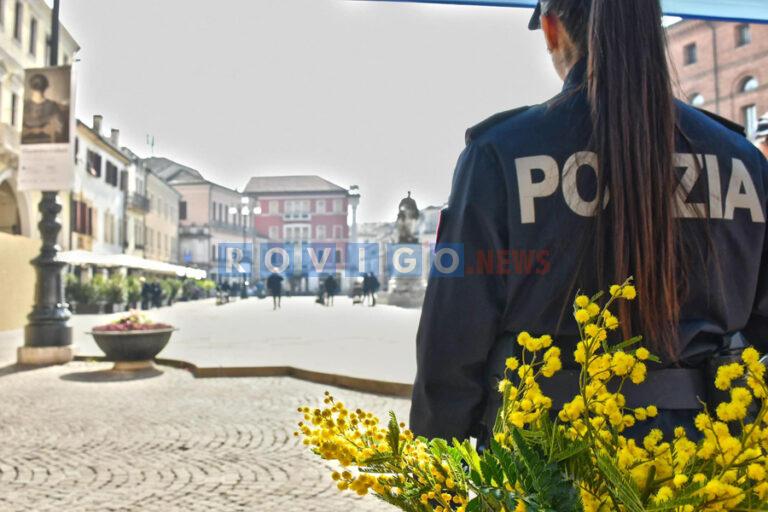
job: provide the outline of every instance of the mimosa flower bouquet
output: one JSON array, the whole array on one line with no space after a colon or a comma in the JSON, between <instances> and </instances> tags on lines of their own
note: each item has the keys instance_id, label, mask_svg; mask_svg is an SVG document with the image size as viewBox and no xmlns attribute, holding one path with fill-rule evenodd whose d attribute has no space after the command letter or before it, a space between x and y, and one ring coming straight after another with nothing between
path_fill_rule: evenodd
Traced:
<instances>
[{"instance_id":1,"label":"mimosa flower bouquet","mask_svg":"<svg viewBox=\"0 0 768 512\"><path fill-rule=\"evenodd\" d=\"M694 422L701 440L693 441L680 426L668 440L656 429L639 442L624 435L626 429L659 414L654 404L630 409L621 390L646 381L648 361L658 361L643 345L640 337L613 342L621 324L611 310L617 301L635 299L636 292L630 281L612 286L607 294L578 295L573 304L574 320L579 324L580 340L573 356L580 367L579 390L558 412L553 411L552 400L543 393L539 384L562 370L561 353L549 335L535 336L525 332L518 335L519 355L506 360L506 376L497 386L503 398L489 447L480 453L470 441L417 438L391 414L386 424L370 411L352 410L326 393L323 408L300 407L303 418L297 433L318 456L339 464L331 476L340 490L364 495L369 493L402 510L412 512L534 512L670 511L675 512L768 510L768 407L764 368L755 349L745 349L741 361L718 368L715 387L730 393L730 399L710 410L705 406Z\"/></svg>"}]
</instances>

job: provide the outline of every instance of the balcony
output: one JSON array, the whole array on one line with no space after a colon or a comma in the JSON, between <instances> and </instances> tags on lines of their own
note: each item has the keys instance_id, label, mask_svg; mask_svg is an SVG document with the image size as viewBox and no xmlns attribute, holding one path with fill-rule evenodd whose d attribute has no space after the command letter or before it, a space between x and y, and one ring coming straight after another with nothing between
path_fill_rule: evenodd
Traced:
<instances>
[{"instance_id":1,"label":"balcony","mask_svg":"<svg viewBox=\"0 0 768 512\"><path fill-rule=\"evenodd\" d=\"M141 194L136 193L128 194L128 199L127 203L128 209L145 213L149 212L149 199L145 196Z\"/></svg>"}]
</instances>

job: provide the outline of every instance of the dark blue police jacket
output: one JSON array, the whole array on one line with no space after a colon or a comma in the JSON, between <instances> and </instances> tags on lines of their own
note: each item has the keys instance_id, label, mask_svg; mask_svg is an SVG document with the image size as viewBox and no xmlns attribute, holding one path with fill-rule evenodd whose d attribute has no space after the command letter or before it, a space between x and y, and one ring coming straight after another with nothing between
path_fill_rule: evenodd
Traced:
<instances>
[{"instance_id":1,"label":"dark blue police jacket","mask_svg":"<svg viewBox=\"0 0 768 512\"><path fill-rule=\"evenodd\" d=\"M565 366L573 365L572 354L579 336L567 309L576 290L595 291L597 281L587 277L574 280L580 268L595 268L593 251L581 251L590 242L596 193L596 156L587 151L591 134L590 112L583 86L586 66L583 61L572 70L561 94L544 104L499 114L467 131L467 145L458 162L448 206L442 214L437 243L463 243L466 268L463 277L430 277L417 338L417 369L410 421L414 433L428 437L461 438L478 435L488 400L495 400L493 377L489 379L489 368L511 354L515 343L499 344L524 330L536 335L552 333L562 350ZM703 225L710 243L689 240L706 254L692 262L688 297L682 305L679 332L682 365L694 368L721 349L722 335L739 331L762 352L768 351L768 257L766 235L766 209L768 193L768 163L756 148L731 126L685 104L677 102L679 133L676 161L686 194L678 204L678 216L684 220L680 236L700 239Z\"/></svg>"}]
</instances>

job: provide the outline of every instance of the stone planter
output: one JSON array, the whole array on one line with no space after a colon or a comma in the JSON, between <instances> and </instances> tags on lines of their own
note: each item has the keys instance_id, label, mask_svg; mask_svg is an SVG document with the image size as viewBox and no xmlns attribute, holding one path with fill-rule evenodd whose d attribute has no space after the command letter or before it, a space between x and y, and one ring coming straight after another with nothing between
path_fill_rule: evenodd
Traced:
<instances>
[{"instance_id":1,"label":"stone planter","mask_svg":"<svg viewBox=\"0 0 768 512\"><path fill-rule=\"evenodd\" d=\"M137 370L152 367L152 361L167 345L175 328L165 329L125 331L94 331L90 332L99 348L105 353L107 360L115 362L114 370Z\"/></svg>"}]
</instances>

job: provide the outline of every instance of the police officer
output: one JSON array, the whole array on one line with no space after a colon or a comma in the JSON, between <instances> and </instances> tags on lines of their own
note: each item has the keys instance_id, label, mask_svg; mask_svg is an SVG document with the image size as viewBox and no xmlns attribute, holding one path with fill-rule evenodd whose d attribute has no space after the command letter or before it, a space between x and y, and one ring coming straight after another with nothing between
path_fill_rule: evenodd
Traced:
<instances>
[{"instance_id":1,"label":"police officer","mask_svg":"<svg viewBox=\"0 0 768 512\"><path fill-rule=\"evenodd\" d=\"M627 330L643 333L646 346L662 357L662 364L650 370L647 384L627 391L628 406L657 404L661 413L653 422L642 422L628 435L639 436L653 426L669 432L674 425L683 424L693 433L692 423L707 393L708 369L721 352L750 343L765 353L768 348L768 256L766 240L766 206L768 195L768 163L737 126L673 99L659 0L541 0L529 28L541 29L555 68L564 82L562 92L547 102L498 114L467 131L466 148L459 159L448 204L442 214L437 243L463 244L465 269L463 277L430 277L417 338L417 370L410 421L416 435L449 438L482 437L491 427L500 401L494 385L501 377L505 359L514 354L517 333L553 334L562 351L565 368L560 379L544 391L554 398L555 407L572 398L577 385L573 354L579 334L568 309L577 290L594 291L633 275L641 297L619 313Z\"/></svg>"}]
</instances>

